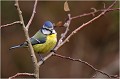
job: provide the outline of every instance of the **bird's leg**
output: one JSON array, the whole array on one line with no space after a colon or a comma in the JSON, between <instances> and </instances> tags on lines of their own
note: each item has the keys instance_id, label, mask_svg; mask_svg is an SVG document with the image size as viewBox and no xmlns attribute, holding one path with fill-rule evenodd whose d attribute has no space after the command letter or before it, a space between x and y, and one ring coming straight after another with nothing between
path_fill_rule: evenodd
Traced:
<instances>
[{"instance_id":1,"label":"bird's leg","mask_svg":"<svg viewBox=\"0 0 120 79\"><path fill-rule=\"evenodd\" d=\"M44 60L41 54L39 54L40 60L41 61L44 63Z\"/></svg>"}]
</instances>

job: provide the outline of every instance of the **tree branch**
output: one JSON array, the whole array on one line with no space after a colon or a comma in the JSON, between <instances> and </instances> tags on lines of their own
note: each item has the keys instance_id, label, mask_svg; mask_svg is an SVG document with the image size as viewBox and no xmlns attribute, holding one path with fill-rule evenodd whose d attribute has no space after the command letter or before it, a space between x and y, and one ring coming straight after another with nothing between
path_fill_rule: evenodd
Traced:
<instances>
[{"instance_id":1,"label":"tree branch","mask_svg":"<svg viewBox=\"0 0 120 79\"><path fill-rule=\"evenodd\" d=\"M58 44L59 46L61 44L63 40L66 36L69 30L69 28L71 21L71 14L68 14L68 20L65 22L63 26L67 28L66 29L65 32L61 34L61 38L59 39Z\"/></svg>"},{"instance_id":2,"label":"tree branch","mask_svg":"<svg viewBox=\"0 0 120 79\"><path fill-rule=\"evenodd\" d=\"M17 78L17 77L26 76L35 78L35 75L31 73L18 73L13 76L8 78L10 79Z\"/></svg>"},{"instance_id":3,"label":"tree branch","mask_svg":"<svg viewBox=\"0 0 120 79\"><path fill-rule=\"evenodd\" d=\"M26 38L28 43L28 47L30 51L33 63L34 63L34 70L35 68L34 73L35 74L36 78L39 78L39 67L37 63L37 58L36 57L32 46L30 40L27 27L25 27L24 20L23 21L22 11L20 9L18 2L18 0L15 0L15 5L19 14L20 22L21 20L22 25L25 35Z\"/></svg>"},{"instance_id":4,"label":"tree branch","mask_svg":"<svg viewBox=\"0 0 120 79\"><path fill-rule=\"evenodd\" d=\"M71 17L72 20L78 18L80 18L86 16L93 15L94 17L95 13L102 12L107 9L96 10L94 7L94 11L89 13L85 13L77 16ZM115 8L111 9L108 9L106 12L106 13L112 11L116 10L120 10L120 8Z\"/></svg>"},{"instance_id":5,"label":"tree branch","mask_svg":"<svg viewBox=\"0 0 120 79\"><path fill-rule=\"evenodd\" d=\"M35 9L36 11L37 1L38 0L35 0L35 2L33 10L32 15L27 25L26 26L27 29L29 29L30 24L31 24L33 19L36 12Z\"/></svg>"},{"instance_id":6,"label":"tree branch","mask_svg":"<svg viewBox=\"0 0 120 79\"><path fill-rule=\"evenodd\" d=\"M95 71L107 76L107 77L112 78L117 78L117 76L110 75L102 71L97 69L93 66L87 62L80 59L76 59L69 57L64 56L59 54L54 53L54 54L51 55L53 56L60 57L61 58L70 60L80 62L88 66Z\"/></svg>"},{"instance_id":7,"label":"tree branch","mask_svg":"<svg viewBox=\"0 0 120 79\"><path fill-rule=\"evenodd\" d=\"M69 40L71 37L72 36L84 27L88 25L102 16L113 6L114 6L117 0L114 2L112 3L114 4L112 4L106 9L101 13L100 14L89 21L85 23L84 23L72 32L61 44L61 46L60 44L57 48L61 47L63 45L67 42L69 42Z\"/></svg>"},{"instance_id":8,"label":"tree branch","mask_svg":"<svg viewBox=\"0 0 120 79\"><path fill-rule=\"evenodd\" d=\"M11 23L3 25L0 26L1 28L4 27L10 26L16 24L21 24L21 21L16 21Z\"/></svg>"},{"instance_id":9,"label":"tree branch","mask_svg":"<svg viewBox=\"0 0 120 79\"><path fill-rule=\"evenodd\" d=\"M94 12L86 13L77 16L71 17L71 20L76 19L77 18L85 17L85 16L94 15L95 13L102 12L106 9L96 10ZM0 26L2 28L2 27L10 26L15 24L19 24L19 23L21 24L21 21L16 21L8 24L2 25ZM109 12L109 11L120 10L120 8L113 8L113 9L109 9L107 12ZM33 14L37 13L35 11L33 12L31 17L33 19L33 17L34 15ZM27 24L31 24L32 21L29 21L30 23ZM35 5L34 5L35 6ZM30 20L31 20L31 19ZM27 26L28 26L28 25ZM29 27L28 27L29 28ZM69 30L69 29L68 29Z\"/></svg>"}]
</instances>

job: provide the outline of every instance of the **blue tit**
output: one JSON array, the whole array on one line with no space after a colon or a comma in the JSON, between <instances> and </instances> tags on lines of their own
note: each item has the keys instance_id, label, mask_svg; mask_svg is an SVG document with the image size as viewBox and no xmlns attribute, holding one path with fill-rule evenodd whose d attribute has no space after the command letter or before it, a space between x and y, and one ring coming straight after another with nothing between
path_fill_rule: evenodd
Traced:
<instances>
[{"instance_id":1,"label":"blue tit","mask_svg":"<svg viewBox=\"0 0 120 79\"><path fill-rule=\"evenodd\" d=\"M57 42L57 34L52 23L50 21L46 21L42 27L35 35L30 38L30 41L32 45L35 52L39 54L43 54L51 51L51 49L52 51L55 46ZM28 47L28 45L27 41L19 45L11 47L10 49L18 48L23 47Z\"/></svg>"}]
</instances>

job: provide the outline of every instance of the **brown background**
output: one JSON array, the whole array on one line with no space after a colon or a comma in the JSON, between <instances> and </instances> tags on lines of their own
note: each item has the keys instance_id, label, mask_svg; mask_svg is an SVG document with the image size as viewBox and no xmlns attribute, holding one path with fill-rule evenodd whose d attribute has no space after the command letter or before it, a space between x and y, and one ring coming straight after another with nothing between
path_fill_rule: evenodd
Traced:
<instances>
[{"instance_id":1,"label":"brown background","mask_svg":"<svg viewBox=\"0 0 120 79\"><path fill-rule=\"evenodd\" d=\"M118 11L114 11L106 14L104 16L85 27L71 38L69 43L67 43L58 50L57 53L62 55L69 56L75 58L79 58L91 64L96 68L104 71L110 74L118 74L119 70L118 71L119 44L119 22ZM11 46L19 44L25 41L25 38L24 33L22 27L18 24L16 24L11 26L2 28L1 31L1 62L1 77L3 78L7 78L19 72L33 72L33 66L29 52L26 48L22 48L9 51L9 49ZM85 65L81 63L71 61L63 59L56 57L50 57L40 68L40 77L47 78L57 78L55 77L66 78L64 77L73 78L84 78L91 77L96 73L92 69ZM36 13L32 23L30 27L29 32L30 36L32 36L36 33L46 20L50 20L51 22L56 23L59 21L64 21L67 16L66 12L64 12L63 7L64 1L39 1L37 7ZM107 8L112 2L108 1L77 1L70 1L72 2L68 2L71 10L71 15L74 16L93 11L91 8L102 9L103 9L103 3L105 3ZM2 25L13 22L19 20L19 17L16 9L14 6L14 1L2 1L1 4L1 23ZM19 2L21 10L22 10L25 23L26 25L31 15L34 3L33 1L22 1L20 2ZM94 17L90 16L87 16L85 17L80 18L73 20L72 20L69 33L73 31L73 30ZM58 34L58 40L60 37L60 33L64 32L65 28L56 28L56 30ZM113 7L115 8L119 7L118 6L118 1L117 4ZM103 77L103 75L98 74L97 77ZM40 58L37 55L38 59Z\"/></svg>"}]
</instances>

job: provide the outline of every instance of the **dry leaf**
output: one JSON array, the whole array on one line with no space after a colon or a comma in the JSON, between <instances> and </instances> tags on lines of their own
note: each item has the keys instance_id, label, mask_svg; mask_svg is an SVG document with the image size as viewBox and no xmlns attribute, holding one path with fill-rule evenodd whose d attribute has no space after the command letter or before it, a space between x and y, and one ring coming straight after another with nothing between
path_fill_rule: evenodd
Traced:
<instances>
[{"instance_id":1,"label":"dry leaf","mask_svg":"<svg viewBox=\"0 0 120 79\"><path fill-rule=\"evenodd\" d=\"M56 23L55 26L60 27L64 26L63 25L62 21L60 21Z\"/></svg>"},{"instance_id":2,"label":"dry leaf","mask_svg":"<svg viewBox=\"0 0 120 79\"><path fill-rule=\"evenodd\" d=\"M69 6L67 0L64 4L64 11L70 11Z\"/></svg>"}]
</instances>

